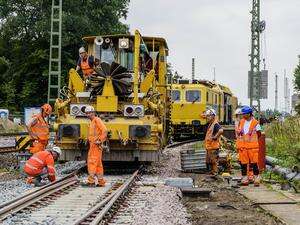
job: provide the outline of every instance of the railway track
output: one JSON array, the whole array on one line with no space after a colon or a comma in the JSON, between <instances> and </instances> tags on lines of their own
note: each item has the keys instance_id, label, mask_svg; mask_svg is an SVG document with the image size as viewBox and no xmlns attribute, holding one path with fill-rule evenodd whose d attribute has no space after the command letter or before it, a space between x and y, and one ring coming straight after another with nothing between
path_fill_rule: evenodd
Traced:
<instances>
[{"instance_id":1,"label":"railway track","mask_svg":"<svg viewBox=\"0 0 300 225\"><path fill-rule=\"evenodd\" d=\"M75 172L55 182L32 191L23 196L22 196L0 206L0 223L7 224L48 224L54 221L54 224L96 224L108 220L120 203L120 202L124 197L130 191L138 177L141 170L140 169L129 175L113 176L106 176L107 184L104 188L94 187L82 187L80 180L77 175L78 171Z\"/></svg>"},{"instance_id":2,"label":"railway track","mask_svg":"<svg viewBox=\"0 0 300 225\"><path fill-rule=\"evenodd\" d=\"M178 146L190 143L194 143L200 141L200 139L189 139L191 140L178 141L180 142L175 142L166 146L166 148L171 148L178 147Z\"/></svg>"}]
</instances>

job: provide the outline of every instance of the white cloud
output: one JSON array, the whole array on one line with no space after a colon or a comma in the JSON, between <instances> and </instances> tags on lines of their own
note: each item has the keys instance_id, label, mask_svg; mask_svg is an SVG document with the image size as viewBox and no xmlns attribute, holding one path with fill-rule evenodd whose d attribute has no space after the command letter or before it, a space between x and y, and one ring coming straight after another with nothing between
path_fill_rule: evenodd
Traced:
<instances>
[{"instance_id":1,"label":"white cloud","mask_svg":"<svg viewBox=\"0 0 300 225\"><path fill-rule=\"evenodd\" d=\"M190 78L191 70L191 58L196 56L196 76L200 78L213 79L213 67L216 67L217 80L229 86L243 103L248 103L247 94L247 72L250 67L249 59L250 43L251 0L151 0L131 0L127 22L132 31L137 28L145 35L156 35L166 38L170 49L170 55L169 59L175 70ZM267 60L269 72L269 99L262 101L263 108L274 107L274 72L279 73L279 89L280 105L284 106L283 91L283 70L287 68L288 76L292 80L292 73L298 61L297 56L300 52L300 30L300 16L299 12L300 4L299 0L266 0L261 3L262 7L261 18L266 20L267 24L266 36L267 46Z\"/></svg>"}]
</instances>

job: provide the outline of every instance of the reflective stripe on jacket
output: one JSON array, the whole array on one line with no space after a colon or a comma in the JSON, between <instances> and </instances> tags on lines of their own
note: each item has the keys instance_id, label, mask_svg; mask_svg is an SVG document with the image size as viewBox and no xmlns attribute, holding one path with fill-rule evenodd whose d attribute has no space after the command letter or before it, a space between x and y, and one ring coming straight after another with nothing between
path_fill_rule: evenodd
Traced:
<instances>
[{"instance_id":1,"label":"reflective stripe on jacket","mask_svg":"<svg viewBox=\"0 0 300 225\"><path fill-rule=\"evenodd\" d=\"M244 134L244 125L246 120L244 119L243 118L240 122L238 131L240 139L240 146L241 148L250 149L258 149L259 147L258 137L257 133L255 129L258 124L258 122L256 119L252 118L250 124L249 130L247 134Z\"/></svg>"},{"instance_id":2,"label":"reflective stripe on jacket","mask_svg":"<svg viewBox=\"0 0 300 225\"><path fill-rule=\"evenodd\" d=\"M236 125L235 123L235 127L236 143L236 147L237 149L241 149L243 146L243 136L239 134L241 133L240 130L240 125L241 121L237 121Z\"/></svg>"},{"instance_id":3,"label":"reflective stripe on jacket","mask_svg":"<svg viewBox=\"0 0 300 225\"><path fill-rule=\"evenodd\" d=\"M80 67L82 71L84 76L87 76L93 73L94 69L90 67L89 62L89 55L86 60L81 59Z\"/></svg>"},{"instance_id":4,"label":"reflective stripe on jacket","mask_svg":"<svg viewBox=\"0 0 300 225\"><path fill-rule=\"evenodd\" d=\"M213 132L215 124L218 124L217 119L215 119L209 126L206 133L205 140L205 148L208 150L212 150L221 148L220 147L220 137L216 140L212 140L211 137L213 136Z\"/></svg>"},{"instance_id":5,"label":"reflective stripe on jacket","mask_svg":"<svg viewBox=\"0 0 300 225\"><path fill-rule=\"evenodd\" d=\"M34 154L26 163L24 167L24 170L28 175L33 176L39 175L43 170L46 166L47 167L49 179L50 181L54 181L56 177L55 176L55 172L54 161L53 157L51 153L47 151L42 151Z\"/></svg>"},{"instance_id":6,"label":"reflective stripe on jacket","mask_svg":"<svg viewBox=\"0 0 300 225\"><path fill-rule=\"evenodd\" d=\"M47 141L49 140L49 128L48 124L42 116L41 114L37 114L32 117L32 119L38 121L35 124L30 127L30 131L39 138L38 139L38 140Z\"/></svg>"},{"instance_id":7,"label":"reflective stripe on jacket","mask_svg":"<svg viewBox=\"0 0 300 225\"><path fill-rule=\"evenodd\" d=\"M101 141L101 142L105 141L106 137L107 128L106 127L102 121L99 117L95 117L91 122L89 128L89 132L88 139L90 143L95 143L97 141Z\"/></svg>"}]
</instances>

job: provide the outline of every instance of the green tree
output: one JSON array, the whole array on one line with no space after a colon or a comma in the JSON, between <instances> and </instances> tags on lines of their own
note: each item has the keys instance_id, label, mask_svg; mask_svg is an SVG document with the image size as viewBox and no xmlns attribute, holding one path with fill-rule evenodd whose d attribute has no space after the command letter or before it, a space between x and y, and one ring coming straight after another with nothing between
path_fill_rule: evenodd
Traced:
<instances>
[{"instance_id":1,"label":"green tree","mask_svg":"<svg viewBox=\"0 0 300 225\"><path fill-rule=\"evenodd\" d=\"M0 0L0 77L1 81L0 88L0 107L7 107L11 110L21 110L27 106L40 105L47 100L48 69L49 47L50 36L49 34L50 28L51 1L39 0ZM81 38L84 36L114 33L128 33L128 26L119 21L127 16L129 0L82 0L78 1L68 0L63 0L63 7L62 48L62 74L65 81L66 79L67 71L74 66L78 56L78 48L83 44Z\"/></svg>"},{"instance_id":2,"label":"green tree","mask_svg":"<svg viewBox=\"0 0 300 225\"><path fill-rule=\"evenodd\" d=\"M299 64L296 68L294 72L294 74L295 82L294 80L295 87L299 92L300 90L300 62Z\"/></svg>"},{"instance_id":3,"label":"green tree","mask_svg":"<svg viewBox=\"0 0 300 225\"><path fill-rule=\"evenodd\" d=\"M294 72L294 85L296 90L300 92L300 61L296 68ZM300 116L300 104L298 104L297 106L296 104L295 110Z\"/></svg>"}]
</instances>

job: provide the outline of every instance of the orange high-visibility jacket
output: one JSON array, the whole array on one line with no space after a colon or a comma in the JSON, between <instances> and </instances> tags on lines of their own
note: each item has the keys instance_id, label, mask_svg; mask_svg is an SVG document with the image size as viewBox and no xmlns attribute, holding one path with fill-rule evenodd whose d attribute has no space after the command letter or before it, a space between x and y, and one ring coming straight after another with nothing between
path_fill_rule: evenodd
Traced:
<instances>
[{"instance_id":1,"label":"orange high-visibility jacket","mask_svg":"<svg viewBox=\"0 0 300 225\"><path fill-rule=\"evenodd\" d=\"M241 148L248 149L259 149L258 135L255 129L258 124L258 122L256 119L252 118L250 124L249 130L247 134L245 134L243 133L244 125L246 120L244 119L241 120L239 126L239 145Z\"/></svg>"},{"instance_id":2,"label":"orange high-visibility jacket","mask_svg":"<svg viewBox=\"0 0 300 225\"><path fill-rule=\"evenodd\" d=\"M30 131L39 138L38 139L38 140L47 141L49 140L49 128L48 124L42 116L41 114L36 114L38 115L34 115L32 119L37 121L34 125L30 126Z\"/></svg>"},{"instance_id":3,"label":"orange high-visibility jacket","mask_svg":"<svg viewBox=\"0 0 300 225\"><path fill-rule=\"evenodd\" d=\"M82 71L84 76L87 76L93 73L94 69L90 67L89 62L89 55L86 60L81 59L81 62L80 67Z\"/></svg>"},{"instance_id":4,"label":"orange high-visibility jacket","mask_svg":"<svg viewBox=\"0 0 300 225\"><path fill-rule=\"evenodd\" d=\"M51 181L55 181L56 177L55 174L54 159L50 152L46 151L42 151L35 153L26 163L23 170L30 176L36 176L40 174L43 170L46 166L47 167L49 180Z\"/></svg>"},{"instance_id":5,"label":"orange high-visibility jacket","mask_svg":"<svg viewBox=\"0 0 300 225\"><path fill-rule=\"evenodd\" d=\"M101 142L105 141L106 137L107 128L106 127L102 121L99 117L95 117L91 122L89 128L89 132L88 139L90 143L95 143L97 141L101 141Z\"/></svg>"},{"instance_id":6,"label":"orange high-visibility jacket","mask_svg":"<svg viewBox=\"0 0 300 225\"><path fill-rule=\"evenodd\" d=\"M236 143L236 147L237 149L241 149L243 145L243 136L241 134L240 125L241 123L241 119L235 126Z\"/></svg>"},{"instance_id":7,"label":"orange high-visibility jacket","mask_svg":"<svg viewBox=\"0 0 300 225\"><path fill-rule=\"evenodd\" d=\"M205 140L205 148L208 150L215 150L220 148L220 137L216 140L211 140L211 138L213 135L213 130L216 123L218 123L216 118L209 126L206 133Z\"/></svg>"}]
</instances>

